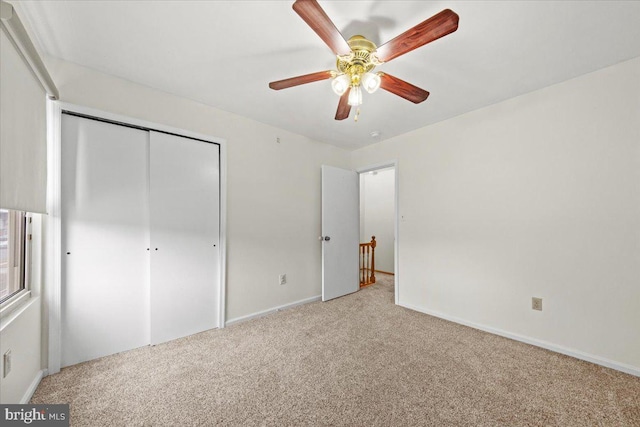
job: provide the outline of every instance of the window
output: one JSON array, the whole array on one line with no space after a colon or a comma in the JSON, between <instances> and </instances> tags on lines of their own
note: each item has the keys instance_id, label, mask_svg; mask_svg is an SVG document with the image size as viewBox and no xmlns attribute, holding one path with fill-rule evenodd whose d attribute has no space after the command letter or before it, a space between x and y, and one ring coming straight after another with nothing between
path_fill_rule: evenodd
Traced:
<instances>
[{"instance_id":1,"label":"window","mask_svg":"<svg viewBox=\"0 0 640 427\"><path fill-rule=\"evenodd\" d=\"M26 288L27 245L27 235L26 230L27 216L25 212L0 209L0 305Z\"/></svg>"}]
</instances>

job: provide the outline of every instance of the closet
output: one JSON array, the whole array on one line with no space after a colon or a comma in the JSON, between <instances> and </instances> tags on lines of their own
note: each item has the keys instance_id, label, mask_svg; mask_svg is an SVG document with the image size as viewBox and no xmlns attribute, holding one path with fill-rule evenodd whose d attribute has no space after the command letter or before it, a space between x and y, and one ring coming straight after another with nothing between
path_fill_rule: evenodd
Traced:
<instances>
[{"instance_id":1,"label":"closet","mask_svg":"<svg viewBox=\"0 0 640 427\"><path fill-rule=\"evenodd\" d=\"M156 344L217 327L219 322L220 268L219 264L220 212L220 169L219 146L213 143L148 129L119 124L65 113L62 117L61 142L61 237L62 259L61 310L61 366L66 366L150 344Z\"/></svg>"}]
</instances>

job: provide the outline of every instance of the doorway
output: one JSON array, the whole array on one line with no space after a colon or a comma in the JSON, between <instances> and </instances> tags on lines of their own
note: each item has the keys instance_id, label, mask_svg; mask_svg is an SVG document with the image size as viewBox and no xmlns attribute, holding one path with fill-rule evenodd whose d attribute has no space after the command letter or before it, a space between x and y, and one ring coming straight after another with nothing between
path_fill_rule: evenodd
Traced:
<instances>
[{"instance_id":1,"label":"doorway","mask_svg":"<svg viewBox=\"0 0 640 427\"><path fill-rule=\"evenodd\" d=\"M394 178L392 184L393 191L391 197L385 198L385 205L393 207L393 238L385 237L385 246L387 251L393 248L392 256L393 260L392 267L392 276L394 303L399 304L399 294L398 242L399 238L398 216L398 166L396 160L354 170L344 169L326 165L322 165L322 220L320 240L322 245L322 300L325 301L358 291L359 287L359 263L358 248L361 242L360 213L360 175L385 169L389 169Z\"/></svg>"},{"instance_id":2,"label":"doorway","mask_svg":"<svg viewBox=\"0 0 640 427\"><path fill-rule=\"evenodd\" d=\"M395 210L396 172L394 166L388 166L359 173L360 211L360 243L364 253L361 257L361 275L366 278L370 276L372 280L365 281L364 284L383 282L393 284L395 272ZM371 250L371 257L367 255Z\"/></svg>"}]
</instances>

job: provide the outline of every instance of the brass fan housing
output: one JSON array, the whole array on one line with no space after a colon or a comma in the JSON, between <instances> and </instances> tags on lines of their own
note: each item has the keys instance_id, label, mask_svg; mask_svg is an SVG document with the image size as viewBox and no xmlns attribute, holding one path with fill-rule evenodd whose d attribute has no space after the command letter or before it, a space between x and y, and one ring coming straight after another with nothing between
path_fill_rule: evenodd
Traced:
<instances>
[{"instance_id":1,"label":"brass fan housing","mask_svg":"<svg viewBox=\"0 0 640 427\"><path fill-rule=\"evenodd\" d=\"M351 51L350 55L340 56L337 57L337 69L340 74L347 74L351 76L352 84L356 86L360 83L360 79L361 75L372 70L381 63L377 59L374 54L377 48L375 44L361 35L353 35L348 41Z\"/></svg>"}]
</instances>

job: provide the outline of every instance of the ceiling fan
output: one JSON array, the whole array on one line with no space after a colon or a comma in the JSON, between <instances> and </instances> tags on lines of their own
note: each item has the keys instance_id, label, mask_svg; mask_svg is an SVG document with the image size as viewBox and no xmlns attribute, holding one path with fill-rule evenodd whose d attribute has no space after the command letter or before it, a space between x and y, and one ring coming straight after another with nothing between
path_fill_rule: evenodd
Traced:
<instances>
[{"instance_id":1,"label":"ceiling fan","mask_svg":"<svg viewBox=\"0 0 640 427\"><path fill-rule=\"evenodd\" d=\"M337 56L337 70L327 70L290 78L269 83L271 89L278 90L322 80L332 79L332 89L340 98L335 120L343 120L348 117L352 106L362 105L362 87L370 94L381 88L417 104L427 99L429 92L391 75L382 72L372 73L375 67L453 32L457 30L459 17L455 12L446 9L410 29L379 47L361 35L353 35L347 42L316 0L296 0L293 5L294 10L318 35ZM357 122L359 112L359 107L355 117Z\"/></svg>"}]
</instances>

